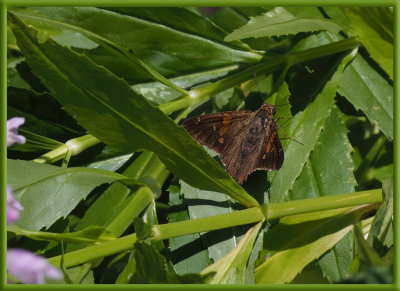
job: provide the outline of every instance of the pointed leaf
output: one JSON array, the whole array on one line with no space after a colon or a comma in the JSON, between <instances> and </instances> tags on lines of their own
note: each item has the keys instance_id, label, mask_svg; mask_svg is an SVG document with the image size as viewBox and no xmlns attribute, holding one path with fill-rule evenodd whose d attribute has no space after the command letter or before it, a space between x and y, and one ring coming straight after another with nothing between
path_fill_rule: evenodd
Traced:
<instances>
[{"instance_id":1,"label":"pointed leaf","mask_svg":"<svg viewBox=\"0 0 400 291\"><path fill-rule=\"evenodd\" d=\"M349 100L357 110L362 110L372 123L376 124L379 128L389 139L393 139L393 88L379 73L374 70L362 56L358 54L344 71L339 85L338 92Z\"/></svg>"},{"instance_id":2,"label":"pointed leaf","mask_svg":"<svg viewBox=\"0 0 400 291\"><path fill-rule=\"evenodd\" d=\"M16 223L19 227L31 230L38 230L44 227L49 228L59 217L66 217L76 206L83 199L96 187L102 184L118 180L126 179L126 177L119 174L102 170L85 168L70 168L66 169L55 166L20 160L8 160L8 164L7 175L8 183L12 188L14 196L16 197L24 208L19 219Z\"/></svg>"},{"instance_id":3,"label":"pointed leaf","mask_svg":"<svg viewBox=\"0 0 400 291\"><path fill-rule=\"evenodd\" d=\"M251 18L247 24L235 30L225 38L225 41L230 41L253 37L257 38L262 37L279 36L283 35L296 34L300 32L311 32L325 30L334 33L338 33L342 28L340 25L328 19L318 18L310 18L296 17L284 8L280 7L277 7L272 10L262 15Z\"/></svg>"},{"instance_id":4,"label":"pointed leaf","mask_svg":"<svg viewBox=\"0 0 400 291\"><path fill-rule=\"evenodd\" d=\"M311 262L319 257L331 248L351 230L352 226L361 216L365 212L371 211L376 206L364 206L351 209L338 209L307 214L296 215L283 218L278 225L273 228L267 233L266 243L267 249L273 254L269 258L256 269L256 282L264 284L281 284L291 282L302 269Z\"/></svg>"},{"instance_id":5,"label":"pointed leaf","mask_svg":"<svg viewBox=\"0 0 400 291\"><path fill-rule=\"evenodd\" d=\"M50 39L43 43L38 43L35 30L27 26L13 14L9 14L9 20L19 45L32 69L67 111L79 121L89 132L111 147L132 152L138 149L146 149L156 153L169 170L192 185L198 188L226 193L235 199L248 206L254 206L258 203L240 187L204 150L182 127L178 126L158 109L153 107L147 100L133 91L126 82L117 78L104 68L98 66L85 57L59 45Z\"/></svg>"},{"instance_id":6,"label":"pointed leaf","mask_svg":"<svg viewBox=\"0 0 400 291\"><path fill-rule=\"evenodd\" d=\"M245 284L245 275L247 262L251 252L254 242L263 223L264 222L260 222L249 229L245 236L242 237L238 245L234 249L221 259L217 262L209 266L200 273L204 275L213 272L217 273L207 283L212 284Z\"/></svg>"},{"instance_id":7,"label":"pointed leaf","mask_svg":"<svg viewBox=\"0 0 400 291\"><path fill-rule=\"evenodd\" d=\"M393 22L393 11L388 7L343 7L342 9L350 21L352 27L358 35L361 41L371 56L389 76L393 81Z\"/></svg>"},{"instance_id":8,"label":"pointed leaf","mask_svg":"<svg viewBox=\"0 0 400 291\"><path fill-rule=\"evenodd\" d=\"M300 145L292 140L288 141L288 146L285 152L285 161L281 169L273 174L271 178L271 202L281 202L287 199L288 192L292 188L294 183L301 172L311 152L315 148L318 137L332 108L337 87L341 78L343 70L347 64L354 58L357 50L354 50L345 56L338 67L336 71L327 83L322 91L316 98L313 103L308 106L305 110L294 117L291 125L291 129L289 133L294 139L301 141L304 145Z\"/></svg>"}]
</instances>

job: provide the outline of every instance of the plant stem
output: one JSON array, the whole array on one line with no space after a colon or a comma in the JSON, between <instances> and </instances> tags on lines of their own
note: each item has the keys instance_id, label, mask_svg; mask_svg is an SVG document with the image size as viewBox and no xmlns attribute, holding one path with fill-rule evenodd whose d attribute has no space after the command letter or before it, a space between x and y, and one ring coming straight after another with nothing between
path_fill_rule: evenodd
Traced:
<instances>
[{"instance_id":1,"label":"plant stem","mask_svg":"<svg viewBox=\"0 0 400 291\"><path fill-rule=\"evenodd\" d=\"M377 189L373 190L363 191L354 193L333 195L309 199L304 199L266 205L261 206L265 214L267 220L298 214L341 208L366 204L378 203L382 202L382 189Z\"/></svg>"},{"instance_id":2,"label":"plant stem","mask_svg":"<svg viewBox=\"0 0 400 291\"><path fill-rule=\"evenodd\" d=\"M68 253L64 255L64 264L66 268L74 266L100 258L121 252L123 252L133 248L133 245L136 241L136 234L131 234L102 244L96 245L91 246L84 248ZM60 266L61 259L61 255L47 259L50 263L56 266Z\"/></svg>"},{"instance_id":3,"label":"plant stem","mask_svg":"<svg viewBox=\"0 0 400 291\"><path fill-rule=\"evenodd\" d=\"M147 186L142 186L133 193L125 202L125 206L118 213L113 219L111 223L106 227L107 230L115 234L119 234L123 233L132 222L133 222L134 218L138 216L149 204L153 199L153 192Z\"/></svg>"},{"instance_id":4,"label":"plant stem","mask_svg":"<svg viewBox=\"0 0 400 291\"><path fill-rule=\"evenodd\" d=\"M101 142L95 137L89 134L87 135L72 139L61 145L55 149L33 160L34 162L41 163L47 163L51 164L65 157L68 151L69 151L72 157L91 147Z\"/></svg>"},{"instance_id":5,"label":"plant stem","mask_svg":"<svg viewBox=\"0 0 400 291\"><path fill-rule=\"evenodd\" d=\"M194 233L209 231L230 227L249 224L258 222L264 219L263 213L259 207L253 207L247 209L225 214L178 222L158 225L153 225L153 231L152 240L161 240L173 237Z\"/></svg>"},{"instance_id":6,"label":"plant stem","mask_svg":"<svg viewBox=\"0 0 400 291\"><path fill-rule=\"evenodd\" d=\"M355 193L334 195L311 199L298 200L287 202L265 205L258 207L254 207L226 214L179 222L157 225L153 226L152 240L161 240L183 235L208 231L259 222L266 218L273 219L290 215L349 207L359 205L378 203L382 202L382 189L376 189ZM136 239L136 235L133 234L110 241L71 252L64 255L65 266L70 267L131 249ZM58 266L62 256L58 256L48 259L53 264Z\"/></svg>"}]
</instances>

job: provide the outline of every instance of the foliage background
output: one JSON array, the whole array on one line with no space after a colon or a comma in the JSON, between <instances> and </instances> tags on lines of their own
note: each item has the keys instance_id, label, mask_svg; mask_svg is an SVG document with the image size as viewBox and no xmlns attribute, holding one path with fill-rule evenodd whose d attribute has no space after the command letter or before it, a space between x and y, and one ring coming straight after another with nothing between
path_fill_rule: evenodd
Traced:
<instances>
[{"instance_id":1,"label":"foliage background","mask_svg":"<svg viewBox=\"0 0 400 291\"><path fill-rule=\"evenodd\" d=\"M65 261L61 264L68 282L89 284L98 283L332 283L340 282L377 283L392 282L393 234L392 230L393 120L393 14L392 8L289 7L159 8L30 7L10 9L7 47L8 117L23 116L27 119L21 131L28 143L9 148L8 181L25 209L16 225L8 228L8 247L23 247L44 255L59 267L62 251L60 241L64 242ZM257 110L264 100L278 106L276 116L287 117L280 123L287 134L304 145L283 138L285 163L279 172L254 172L241 188L223 171L215 154L196 144L178 123L184 118L210 112L245 109ZM275 203L383 188L385 199L380 209L353 229L354 217L359 218L359 209L346 214L340 206L330 212L310 212L264 223L250 215L239 216L240 210L260 204ZM229 219L207 220L194 235L184 231L193 227L188 221L221 214L232 214ZM230 221L229 229L215 230L212 225ZM262 99L252 76L255 69ZM172 224L171 229L159 228L158 224ZM171 223L181 222L180 228Z\"/></svg>"}]
</instances>

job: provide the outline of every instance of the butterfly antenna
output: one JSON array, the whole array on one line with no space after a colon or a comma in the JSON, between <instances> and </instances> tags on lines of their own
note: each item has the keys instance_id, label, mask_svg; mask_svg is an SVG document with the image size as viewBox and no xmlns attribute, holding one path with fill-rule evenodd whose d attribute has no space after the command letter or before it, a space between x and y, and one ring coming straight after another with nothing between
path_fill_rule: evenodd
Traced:
<instances>
[{"instance_id":1,"label":"butterfly antenna","mask_svg":"<svg viewBox=\"0 0 400 291\"><path fill-rule=\"evenodd\" d=\"M289 137L283 129L277 122L281 117L278 117L275 121L275 123L284 135L285 137L298 143L302 145L304 145L304 144L297 140L293 138Z\"/></svg>"},{"instance_id":2,"label":"butterfly antenna","mask_svg":"<svg viewBox=\"0 0 400 291\"><path fill-rule=\"evenodd\" d=\"M257 71L253 70L253 74L256 85L261 98L263 102L265 101L263 97L262 96L261 91L258 84L256 77L256 72Z\"/></svg>"}]
</instances>

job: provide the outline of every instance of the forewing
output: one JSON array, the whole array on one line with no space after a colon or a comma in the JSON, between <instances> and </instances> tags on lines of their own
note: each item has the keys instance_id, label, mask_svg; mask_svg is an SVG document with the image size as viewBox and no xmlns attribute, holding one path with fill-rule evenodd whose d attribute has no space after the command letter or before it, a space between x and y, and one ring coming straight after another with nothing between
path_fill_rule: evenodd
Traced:
<instances>
[{"instance_id":1,"label":"forewing","mask_svg":"<svg viewBox=\"0 0 400 291\"><path fill-rule=\"evenodd\" d=\"M243 110L241 111L229 111L225 112L208 114L187 119L183 124L184 128L200 143L212 149L219 154L223 153L225 147L235 136L234 132L238 131L241 128L246 125L246 119L248 119L252 112L248 110Z\"/></svg>"}]
</instances>

